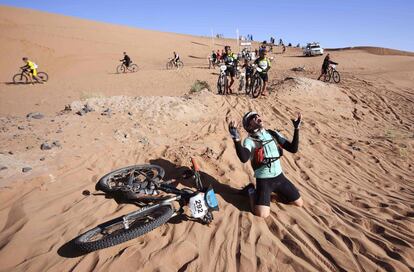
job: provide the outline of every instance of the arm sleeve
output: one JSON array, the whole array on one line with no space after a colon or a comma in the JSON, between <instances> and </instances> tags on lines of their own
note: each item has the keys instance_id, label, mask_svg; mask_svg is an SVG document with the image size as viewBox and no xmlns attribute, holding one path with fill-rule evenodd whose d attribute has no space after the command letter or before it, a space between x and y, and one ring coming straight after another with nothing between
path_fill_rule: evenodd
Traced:
<instances>
[{"instance_id":1,"label":"arm sleeve","mask_svg":"<svg viewBox=\"0 0 414 272\"><path fill-rule=\"evenodd\" d=\"M241 141L234 141L237 155L241 162L244 163L248 161L251 153L249 149L245 147L241 144Z\"/></svg>"},{"instance_id":2,"label":"arm sleeve","mask_svg":"<svg viewBox=\"0 0 414 272\"><path fill-rule=\"evenodd\" d=\"M295 129L294 132L293 138L291 142L286 139L278 133L276 131L277 139L278 143L282 146L282 148L288 151L288 152L295 153L298 151L299 139L299 129Z\"/></svg>"}]
</instances>

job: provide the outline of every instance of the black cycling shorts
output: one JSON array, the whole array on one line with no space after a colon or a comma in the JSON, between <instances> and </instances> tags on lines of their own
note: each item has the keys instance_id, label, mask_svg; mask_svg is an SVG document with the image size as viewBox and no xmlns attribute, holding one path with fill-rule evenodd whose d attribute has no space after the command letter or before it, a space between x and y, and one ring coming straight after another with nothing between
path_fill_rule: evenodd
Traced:
<instances>
[{"instance_id":1,"label":"black cycling shorts","mask_svg":"<svg viewBox=\"0 0 414 272\"><path fill-rule=\"evenodd\" d=\"M298 200L300 196L299 192L295 186L285 177L283 173L282 173L276 177L263 179L257 178L256 181L256 205L270 206L271 194L272 192L276 193L282 203L289 203Z\"/></svg>"},{"instance_id":2,"label":"black cycling shorts","mask_svg":"<svg viewBox=\"0 0 414 272\"><path fill-rule=\"evenodd\" d=\"M264 82L268 82L268 74L266 73L259 73L260 76Z\"/></svg>"},{"instance_id":3,"label":"black cycling shorts","mask_svg":"<svg viewBox=\"0 0 414 272\"><path fill-rule=\"evenodd\" d=\"M230 75L231 77L235 77L236 73L235 67L233 66L227 65L226 74L226 75Z\"/></svg>"}]
</instances>

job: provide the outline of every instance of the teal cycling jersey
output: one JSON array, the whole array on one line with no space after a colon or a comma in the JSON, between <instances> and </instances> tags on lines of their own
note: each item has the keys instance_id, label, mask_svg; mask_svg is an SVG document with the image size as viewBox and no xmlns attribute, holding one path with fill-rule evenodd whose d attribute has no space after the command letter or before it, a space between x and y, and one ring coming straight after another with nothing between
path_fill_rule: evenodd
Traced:
<instances>
[{"instance_id":1,"label":"teal cycling jersey","mask_svg":"<svg viewBox=\"0 0 414 272\"><path fill-rule=\"evenodd\" d=\"M265 130L266 129L262 129L256 133L256 139L250 136L245 139L242 145L249 150L251 155L250 159L253 163L254 151L262 145L264 149L265 157L268 158L275 158L281 156L278 149L277 143L270 133ZM256 178L272 178L277 176L283 173L280 162L280 159L277 160L268 165L263 165L253 171ZM277 136L279 144L283 145L287 141L281 134L276 131L274 131Z\"/></svg>"}]
</instances>

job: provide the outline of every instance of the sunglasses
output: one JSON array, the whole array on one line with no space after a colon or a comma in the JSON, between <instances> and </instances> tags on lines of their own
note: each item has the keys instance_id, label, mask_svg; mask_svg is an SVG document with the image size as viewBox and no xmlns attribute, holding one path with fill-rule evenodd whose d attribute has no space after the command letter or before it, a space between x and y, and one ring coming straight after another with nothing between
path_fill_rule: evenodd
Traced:
<instances>
[{"instance_id":1,"label":"sunglasses","mask_svg":"<svg viewBox=\"0 0 414 272\"><path fill-rule=\"evenodd\" d=\"M250 121L256 119L260 117L258 114L256 114L252 115L248 120L248 123L250 123Z\"/></svg>"}]
</instances>

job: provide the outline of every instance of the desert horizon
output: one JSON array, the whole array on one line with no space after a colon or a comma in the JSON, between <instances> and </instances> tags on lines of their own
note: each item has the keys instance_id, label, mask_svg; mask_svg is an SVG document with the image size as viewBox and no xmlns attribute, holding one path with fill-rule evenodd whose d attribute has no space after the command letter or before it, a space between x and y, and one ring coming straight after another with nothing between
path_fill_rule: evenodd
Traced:
<instances>
[{"instance_id":1,"label":"desert horizon","mask_svg":"<svg viewBox=\"0 0 414 272\"><path fill-rule=\"evenodd\" d=\"M323 56L303 57L302 48L277 46L267 56L272 59L266 96L253 98L238 90L239 79L235 80L232 95L217 95L217 80L220 74L219 68L209 69L208 58L212 50L221 50L228 44L238 54L240 48L236 39L200 36L142 29L9 6L0 6L0 230L0 271L179 271L414 271L414 176L413 172L414 124L414 52L364 45L325 49ZM88 230L140 208L139 204L106 194L94 188L99 179L111 171L131 165L150 164L161 166L165 171L165 179L177 179L173 186L196 188L191 181L182 178L182 172L191 168L190 158L194 158L200 166L201 178L214 188L220 207L210 225L179 215L142 236L107 248L86 253L73 246L73 241ZM248 197L240 192L242 188L255 180L250 164L240 162L228 130L229 121L237 120L242 140L248 135L241 125L243 115L249 111L258 111L266 128L277 130L290 141L295 133L291 119L302 113L298 153L285 152L280 159L283 172L299 191L304 203L303 207L287 205L272 194L269 217L262 218L251 213ZM23 64L22 57L28 57L50 76L44 84L13 84L13 76ZM317 81L326 52L330 54L340 75L340 83ZM135 73L116 73L125 51L139 68ZM175 50L185 65L182 69L165 69ZM252 49L258 49L262 41L252 41ZM204 82L202 87L194 89L197 81Z\"/></svg>"}]
</instances>

